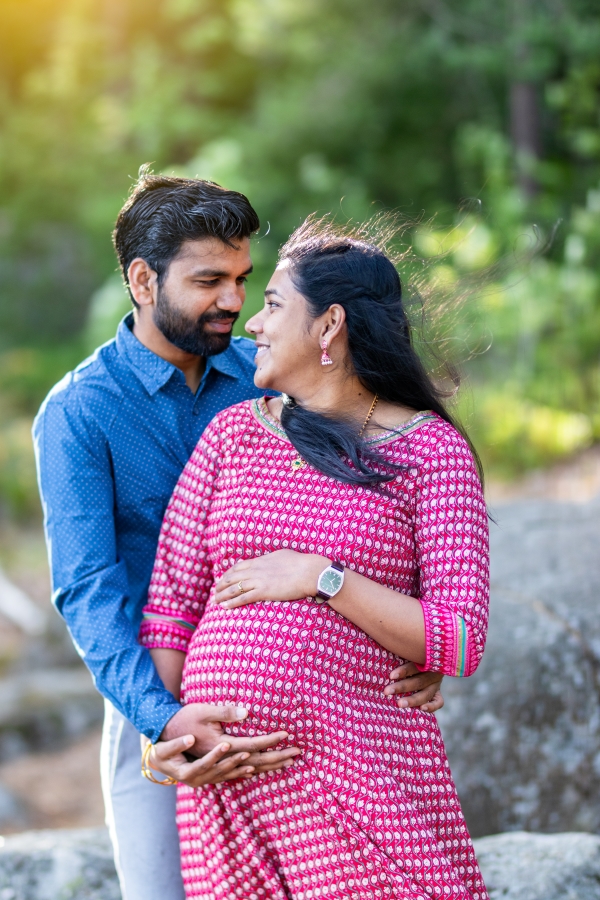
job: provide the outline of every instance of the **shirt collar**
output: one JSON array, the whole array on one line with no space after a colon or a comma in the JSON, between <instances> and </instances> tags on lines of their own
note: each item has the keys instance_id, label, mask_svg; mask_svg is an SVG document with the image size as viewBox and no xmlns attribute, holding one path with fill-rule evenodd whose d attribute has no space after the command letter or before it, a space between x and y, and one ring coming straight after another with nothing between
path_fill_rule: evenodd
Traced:
<instances>
[{"instance_id":1,"label":"shirt collar","mask_svg":"<svg viewBox=\"0 0 600 900\"><path fill-rule=\"evenodd\" d=\"M180 380L184 378L183 373L175 366L153 352L143 345L133 333L133 313L129 313L120 323L117 331L116 342L118 353L124 357L151 396L157 393L170 379L176 373ZM202 381L204 382L210 370L214 369L220 373L236 379L243 376L243 371L238 358L239 352L234 338L228 349L220 354L208 357L205 371Z\"/></svg>"},{"instance_id":2,"label":"shirt collar","mask_svg":"<svg viewBox=\"0 0 600 900\"><path fill-rule=\"evenodd\" d=\"M175 366L153 352L143 345L133 333L133 313L129 313L120 323L117 332L116 341L117 349L131 367L150 395L153 395L165 385L175 372L180 371Z\"/></svg>"},{"instance_id":3,"label":"shirt collar","mask_svg":"<svg viewBox=\"0 0 600 900\"><path fill-rule=\"evenodd\" d=\"M237 345L239 339L233 338L227 350L219 354L207 358L206 373L212 368L220 373L230 377L238 379L244 375L244 371L240 363L239 356L240 352Z\"/></svg>"}]
</instances>

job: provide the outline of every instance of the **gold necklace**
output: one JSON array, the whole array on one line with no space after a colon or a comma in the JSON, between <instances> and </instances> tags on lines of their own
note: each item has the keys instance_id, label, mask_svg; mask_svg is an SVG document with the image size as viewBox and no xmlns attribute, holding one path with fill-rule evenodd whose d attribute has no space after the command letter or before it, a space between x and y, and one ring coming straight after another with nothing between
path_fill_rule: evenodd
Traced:
<instances>
[{"instance_id":1,"label":"gold necklace","mask_svg":"<svg viewBox=\"0 0 600 900\"><path fill-rule=\"evenodd\" d=\"M375 395L369 411L361 428L358 434L358 437L361 438L372 416L378 401L379 397L377 393Z\"/></svg>"},{"instance_id":2,"label":"gold necklace","mask_svg":"<svg viewBox=\"0 0 600 900\"><path fill-rule=\"evenodd\" d=\"M358 434L359 439L362 436L373 414L379 398L377 392L375 395L368 413ZM295 474L307 465L306 461L298 454L291 461L290 465L293 473Z\"/></svg>"}]
</instances>

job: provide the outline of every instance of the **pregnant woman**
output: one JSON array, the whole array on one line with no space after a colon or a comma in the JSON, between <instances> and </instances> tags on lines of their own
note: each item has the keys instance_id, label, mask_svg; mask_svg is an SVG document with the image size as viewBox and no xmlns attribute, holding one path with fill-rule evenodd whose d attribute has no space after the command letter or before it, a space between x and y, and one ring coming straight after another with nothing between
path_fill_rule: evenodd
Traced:
<instances>
[{"instance_id":1,"label":"pregnant woman","mask_svg":"<svg viewBox=\"0 0 600 900\"><path fill-rule=\"evenodd\" d=\"M283 730L303 753L290 769L205 787L179 786L178 815L184 881L188 898L262 900L339 900L381 898L388 900L486 900L487 895L455 790L435 716L399 705L387 675L405 660L451 676L471 675L484 650L488 609L488 528L478 469L468 440L456 427L413 349L396 267L377 246L338 232L330 223L308 221L286 243L266 292L265 308L246 325L257 338L256 385L284 395L242 403L219 414L207 428L182 475L165 516L140 640L151 649L165 683L177 691L180 672L182 701L241 704L249 710L248 718L230 730L238 735Z\"/></svg>"}]
</instances>

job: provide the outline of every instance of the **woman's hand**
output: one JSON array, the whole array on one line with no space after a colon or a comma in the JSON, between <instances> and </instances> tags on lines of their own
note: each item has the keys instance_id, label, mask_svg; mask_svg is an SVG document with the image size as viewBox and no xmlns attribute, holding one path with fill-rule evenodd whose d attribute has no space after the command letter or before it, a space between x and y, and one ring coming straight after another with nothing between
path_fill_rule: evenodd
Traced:
<instances>
[{"instance_id":1,"label":"woman's hand","mask_svg":"<svg viewBox=\"0 0 600 900\"><path fill-rule=\"evenodd\" d=\"M230 609L257 602L292 601L315 595L319 574L330 564L327 558L311 554L306 554L287 549L281 549L257 558L239 561L216 582L214 600L225 608Z\"/></svg>"},{"instance_id":2,"label":"woman's hand","mask_svg":"<svg viewBox=\"0 0 600 900\"><path fill-rule=\"evenodd\" d=\"M257 602L291 601L314 595L319 575L331 562L326 558L285 549L272 552L253 559L240 561L225 573L216 585L214 601L229 609ZM426 712L436 712L444 706L444 700L440 690L443 675L436 672L422 672L410 661L390 672L391 683L383 690L387 696L402 694L410 696L397 697L396 702L400 708L419 708ZM394 594L394 600L400 595Z\"/></svg>"},{"instance_id":3,"label":"woman's hand","mask_svg":"<svg viewBox=\"0 0 600 900\"><path fill-rule=\"evenodd\" d=\"M193 746L195 739L192 734L166 741L160 741L152 747L147 762L150 768L195 788L207 784L215 784L228 780L251 778L256 772L255 766L243 765L250 755L247 751L227 756L232 746L226 742L221 743L201 758L189 763L183 754Z\"/></svg>"},{"instance_id":4,"label":"woman's hand","mask_svg":"<svg viewBox=\"0 0 600 900\"><path fill-rule=\"evenodd\" d=\"M422 664L426 657L426 641L423 609L419 599L399 592L346 567L344 582L340 591L329 600L329 607L339 613L396 656ZM228 609L258 602L292 601L315 596L319 577L331 562L328 558L312 554L305 554L286 549L275 551L253 559L239 561L223 575L215 587L215 602Z\"/></svg>"}]
</instances>

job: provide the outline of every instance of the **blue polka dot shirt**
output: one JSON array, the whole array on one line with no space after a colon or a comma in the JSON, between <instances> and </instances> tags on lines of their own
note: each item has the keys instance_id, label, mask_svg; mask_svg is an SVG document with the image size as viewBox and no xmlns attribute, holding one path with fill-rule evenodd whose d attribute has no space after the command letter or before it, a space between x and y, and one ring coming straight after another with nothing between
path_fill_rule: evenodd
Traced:
<instances>
[{"instance_id":1,"label":"blue polka dot shirt","mask_svg":"<svg viewBox=\"0 0 600 900\"><path fill-rule=\"evenodd\" d=\"M208 358L205 374L195 396L187 386L182 372L141 344L132 332L132 315L121 322L115 339L102 347L58 383L46 398L34 423L33 433L52 578L54 604L67 623L70 633L98 688L137 729L154 741L180 706L162 684L148 652L137 643L137 635L152 570L162 518L175 485L205 426L223 408L262 394L254 385L254 342L236 337L224 353Z\"/></svg>"}]
</instances>

